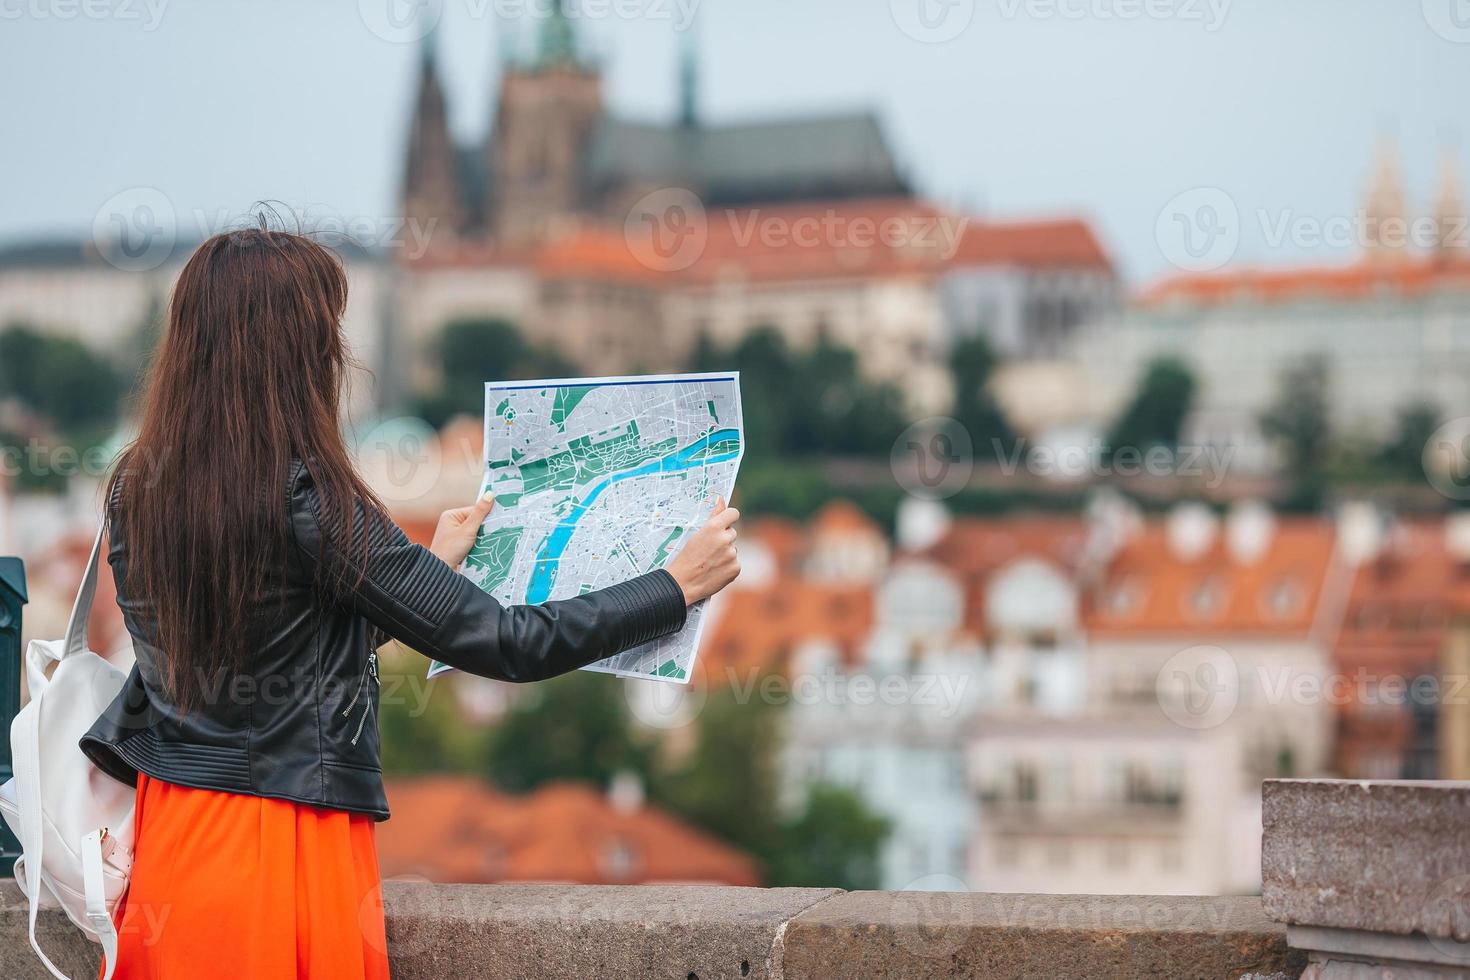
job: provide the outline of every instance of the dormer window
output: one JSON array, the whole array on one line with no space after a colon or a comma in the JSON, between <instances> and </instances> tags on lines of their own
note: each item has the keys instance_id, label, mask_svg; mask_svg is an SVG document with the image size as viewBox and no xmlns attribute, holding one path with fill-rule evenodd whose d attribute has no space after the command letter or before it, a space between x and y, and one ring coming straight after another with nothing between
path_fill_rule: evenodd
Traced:
<instances>
[{"instance_id":1,"label":"dormer window","mask_svg":"<svg viewBox=\"0 0 1470 980\"><path fill-rule=\"evenodd\" d=\"M1298 580L1292 577L1287 577L1278 580L1269 588L1266 597L1266 607L1271 616L1278 618L1284 618L1293 614L1301 609L1303 598L1303 591Z\"/></svg>"},{"instance_id":2,"label":"dormer window","mask_svg":"<svg viewBox=\"0 0 1470 980\"><path fill-rule=\"evenodd\" d=\"M1212 617L1218 614L1224 606L1225 592L1223 583L1218 576L1212 575L1203 580L1187 599L1190 613L1198 617Z\"/></svg>"},{"instance_id":3,"label":"dormer window","mask_svg":"<svg viewBox=\"0 0 1470 980\"><path fill-rule=\"evenodd\" d=\"M1119 617L1126 616L1137 608L1141 599L1142 587L1136 578L1128 577L1104 589L1101 604L1105 612L1111 616Z\"/></svg>"}]
</instances>

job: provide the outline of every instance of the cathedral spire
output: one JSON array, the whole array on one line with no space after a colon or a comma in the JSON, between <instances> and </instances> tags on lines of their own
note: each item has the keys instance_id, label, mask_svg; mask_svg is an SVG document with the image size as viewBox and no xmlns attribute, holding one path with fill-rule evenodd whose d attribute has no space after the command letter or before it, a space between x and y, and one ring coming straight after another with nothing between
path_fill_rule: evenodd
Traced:
<instances>
[{"instance_id":1,"label":"cathedral spire","mask_svg":"<svg viewBox=\"0 0 1470 980\"><path fill-rule=\"evenodd\" d=\"M699 73L697 44L692 25L682 34L679 83L679 103L680 107L679 120L682 127L691 129L698 126L698 91Z\"/></svg>"},{"instance_id":2,"label":"cathedral spire","mask_svg":"<svg viewBox=\"0 0 1470 980\"><path fill-rule=\"evenodd\" d=\"M1446 260L1461 257L1470 257L1470 230L1467 226L1467 213L1460 181L1458 156L1451 147L1446 146L1442 154L1440 174L1440 186L1435 206L1434 218L1436 225L1436 252L1438 257Z\"/></svg>"},{"instance_id":3,"label":"cathedral spire","mask_svg":"<svg viewBox=\"0 0 1470 980\"><path fill-rule=\"evenodd\" d=\"M410 123L401 197L404 219L418 222L425 232L440 240L451 238L464 229L465 217L460 209L456 153L449 130L447 101L438 74L436 60L437 32L431 28L420 42L420 72L413 113Z\"/></svg>"},{"instance_id":4,"label":"cathedral spire","mask_svg":"<svg viewBox=\"0 0 1470 980\"><path fill-rule=\"evenodd\" d=\"M580 60L575 32L565 7L565 0L558 0L542 25L538 55L538 68L578 66Z\"/></svg>"},{"instance_id":5,"label":"cathedral spire","mask_svg":"<svg viewBox=\"0 0 1470 980\"><path fill-rule=\"evenodd\" d=\"M426 74L431 73L434 68L436 60L436 52L438 41L438 25L436 23L431 25L421 38L419 44L421 71ZM421 10L421 17L428 15Z\"/></svg>"},{"instance_id":6,"label":"cathedral spire","mask_svg":"<svg viewBox=\"0 0 1470 980\"><path fill-rule=\"evenodd\" d=\"M1403 257L1408 233L1408 223L1405 195L1399 163L1397 143L1392 139L1386 137L1380 141L1374 177L1369 187L1364 207L1365 222L1364 241L1370 258L1376 261L1391 261Z\"/></svg>"}]
</instances>

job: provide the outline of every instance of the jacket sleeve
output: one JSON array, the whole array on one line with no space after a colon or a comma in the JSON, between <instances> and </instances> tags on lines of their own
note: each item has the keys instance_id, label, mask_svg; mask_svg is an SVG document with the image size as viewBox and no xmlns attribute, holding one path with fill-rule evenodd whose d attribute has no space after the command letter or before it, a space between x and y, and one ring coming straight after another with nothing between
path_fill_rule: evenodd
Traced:
<instances>
[{"instance_id":1,"label":"jacket sleeve","mask_svg":"<svg viewBox=\"0 0 1470 980\"><path fill-rule=\"evenodd\" d=\"M290 501L294 535L304 566L314 575L328 562L327 575L344 574L352 587L348 599L354 611L384 633L434 659L473 674L514 682L536 681L565 673L682 629L687 612L682 591L669 573L660 569L596 592L534 606L503 606L426 549L409 541L403 531L382 514L369 521L365 507L357 508L358 534L369 528L365 569L360 555L334 556L324 538L319 519L320 500L309 473L303 465L293 481Z\"/></svg>"}]
</instances>

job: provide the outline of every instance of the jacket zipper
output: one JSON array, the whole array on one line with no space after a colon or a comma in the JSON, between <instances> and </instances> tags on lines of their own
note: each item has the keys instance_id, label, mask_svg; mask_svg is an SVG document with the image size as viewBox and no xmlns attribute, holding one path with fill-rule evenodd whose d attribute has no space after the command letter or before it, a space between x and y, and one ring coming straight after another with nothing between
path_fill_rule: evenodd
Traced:
<instances>
[{"instance_id":1,"label":"jacket zipper","mask_svg":"<svg viewBox=\"0 0 1470 980\"><path fill-rule=\"evenodd\" d=\"M342 713L343 717L348 717L353 709L361 699L369 677L376 683L380 683L377 666L377 651L371 651L361 678L358 689ZM372 701L368 700L363 706L363 710L354 734L350 741L350 745L357 746L364 728L366 720L372 709Z\"/></svg>"}]
</instances>

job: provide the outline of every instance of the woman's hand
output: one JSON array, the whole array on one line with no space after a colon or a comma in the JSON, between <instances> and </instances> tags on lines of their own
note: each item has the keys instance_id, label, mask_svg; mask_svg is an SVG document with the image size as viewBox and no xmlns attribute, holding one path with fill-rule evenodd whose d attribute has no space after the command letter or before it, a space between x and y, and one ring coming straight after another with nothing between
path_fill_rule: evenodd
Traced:
<instances>
[{"instance_id":1,"label":"woman's hand","mask_svg":"<svg viewBox=\"0 0 1470 980\"><path fill-rule=\"evenodd\" d=\"M667 571L672 575L684 593L686 604L692 604L715 594L731 583L740 574L740 565L735 543L737 533L733 526L739 516L739 511L725 506L723 498L717 498L714 513L688 541L667 567Z\"/></svg>"},{"instance_id":2,"label":"woman's hand","mask_svg":"<svg viewBox=\"0 0 1470 980\"><path fill-rule=\"evenodd\" d=\"M481 526L494 507L494 493L487 492L480 500L471 506L446 511L441 514L429 550L448 565L457 568L464 560L473 546Z\"/></svg>"}]
</instances>

